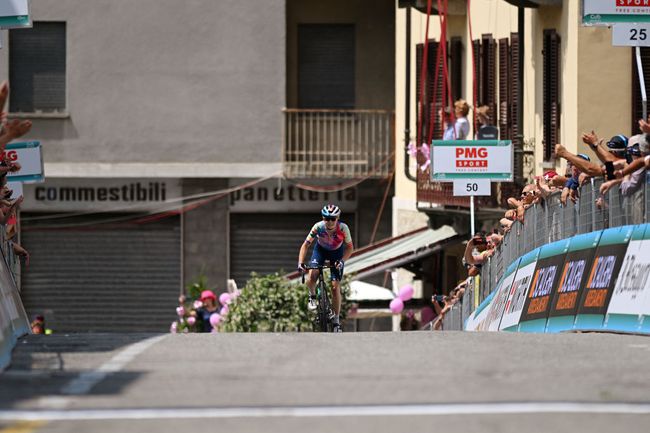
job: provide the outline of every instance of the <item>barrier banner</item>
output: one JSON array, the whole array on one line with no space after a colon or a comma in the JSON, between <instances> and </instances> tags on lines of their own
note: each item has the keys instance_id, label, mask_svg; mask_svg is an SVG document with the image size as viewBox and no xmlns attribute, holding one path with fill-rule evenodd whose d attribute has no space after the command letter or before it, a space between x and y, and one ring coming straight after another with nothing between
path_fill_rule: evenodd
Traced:
<instances>
[{"instance_id":1,"label":"barrier banner","mask_svg":"<svg viewBox=\"0 0 650 433\"><path fill-rule=\"evenodd\" d=\"M644 301L650 291L650 234L647 224L635 226L632 234L608 307L604 325L604 329L633 332L638 331L643 312Z\"/></svg>"},{"instance_id":2,"label":"barrier banner","mask_svg":"<svg viewBox=\"0 0 650 433\"><path fill-rule=\"evenodd\" d=\"M494 299L490 306L490 311L488 312L482 329L490 331L498 331L503 313L516 273L520 260L518 257L507 269L501 285L496 292Z\"/></svg>"},{"instance_id":3,"label":"barrier banner","mask_svg":"<svg viewBox=\"0 0 650 433\"><path fill-rule=\"evenodd\" d=\"M554 290L558 283L560 276L560 268L564 263L566 254L568 250L570 242L569 240L561 240L543 246L540 250L532 282L521 313L519 326L518 330L522 332L544 332L546 327L546 321L549 312Z\"/></svg>"},{"instance_id":4,"label":"barrier banner","mask_svg":"<svg viewBox=\"0 0 650 433\"><path fill-rule=\"evenodd\" d=\"M505 305L503 314L499 328L501 330L516 331L519 323L520 318L536 266L540 249L538 248L521 257L519 265L512 285L511 285Z\"/></svg>"},{"instance_id":5,"label":"barrier banner","mask_svg":"<svg viewBox=\"0 0 650 433\"><path fill-rule=\"evenodd\" d=\"M602 231L580 234L570 239L569 251L566 256L557 288L554 292L545 332L558 332L573 329L579 301L582 295L582 291L585 286L594 257L595 251L601 237Z\"/></svg>"},{"instance_id":6,"label":"barrier banner","mask_svg":"<svg viewBox=\"0 0 650 433\"><path fill-rule=\"evenodd\" d=\"M490 309L492 301L495 295L496 291L492 291L484 300L469 317L465 323L464 328L467 331L476 331L480 330L481 326L485 320ZM500 281L497 285L497 288L500 287Z\"/></svg>"},{"instance_id":7,"label":"barrier banner","mask_svg":"<svg viewBox=\"0 0 650 433\"><path fill-rule=\"evenodd\" d=\"M626 226L603 230L594 258L585 287L582 294L574 329L602 329L605 315L624 258L635 226Z\"/></svg>"}]
</instances>

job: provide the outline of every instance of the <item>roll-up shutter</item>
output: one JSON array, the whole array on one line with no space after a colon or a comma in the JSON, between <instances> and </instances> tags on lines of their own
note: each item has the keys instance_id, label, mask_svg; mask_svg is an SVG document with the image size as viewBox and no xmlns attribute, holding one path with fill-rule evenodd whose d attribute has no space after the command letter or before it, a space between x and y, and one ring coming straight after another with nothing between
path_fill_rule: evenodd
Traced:
<instances>
[{"instance_id":1,"label":"roll-up shutter","mask_svg":"<svg viewBox=\"0 0 650 433\"><path fill-rule=\"evenodd\" d=\"M259 274L267 274L281 271L290 272L296 270L300 248L312 226L320 220L318 214L241 214L230 214L230 278L234 278L239 287L243 287L250 276L251 272L255 272ZM345 214L341 220L349 225L354 236L354 214ZM307 259L311 257L310 249Z\"/></svg>"},{"instance_id":2,"label":"roll-up shutter","mask_svg":"<svg viewBox=\"0 0 650 433\"><path fill-rule=\"evenodd\" d=\"M298 28L298 91L300 108L338 108L351 109L355 107L355 26L351 24L300 24Z\"/></svg>"},{"instance_id":3,"label":"roll-up shutter","mask_svg":"<svg viewBox=\"0 0 650 433\"><path fill-rule=\"evenodd\" d=\"M71 229L24 231L22 235L23 244L31 254L30 266L22 273L22 295L28 315L45 314L47 326L57 332L166 332L174 316L181 285L181 242L179 218L175 217L152 223L112 228L90 227L86 229Z\"/></svg>"}]
</instances>

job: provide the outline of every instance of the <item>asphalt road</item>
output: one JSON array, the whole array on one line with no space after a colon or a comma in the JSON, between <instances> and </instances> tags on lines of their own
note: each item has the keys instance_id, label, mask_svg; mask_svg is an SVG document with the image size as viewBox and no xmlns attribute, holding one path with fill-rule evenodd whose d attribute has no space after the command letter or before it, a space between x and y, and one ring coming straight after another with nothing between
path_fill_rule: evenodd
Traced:
<instances>
[{"instance_id":1,"label":"asphalt road","mask_svg":"<svg viewBox=\"0 0 650 433\"><path fill-rule=\"evenodd\" d=\"M647 432L650 421L650 337L595 334L542 335L498 333L414 332L408 333L285 334L147 335L94 334L30 336L18 342L11 367L0 375L0 432L178 432L201 430L237 432L265 431L292 432L384 432L425 431L488 432L584 431L593 432Z\"/></svg>"}]
</instances>

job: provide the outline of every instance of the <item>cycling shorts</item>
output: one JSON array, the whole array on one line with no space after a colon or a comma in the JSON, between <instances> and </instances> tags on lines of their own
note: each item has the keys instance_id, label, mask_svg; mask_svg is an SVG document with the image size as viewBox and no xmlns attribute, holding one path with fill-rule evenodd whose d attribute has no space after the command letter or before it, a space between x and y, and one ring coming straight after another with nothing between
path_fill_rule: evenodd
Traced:
<instances>
[{"instance_id":1,"label":"cycling shorts","mask_svg":"<svg viewBox=\"0 0 650 433\"><path fill-rule=\"evenodd\" d=\"M311 266L321 266L328 259L332 265L335 261L339 261L342 259L346 246L345 244L335 250L328 250L322 247L317 242L314 247L310 263L308 264ZM330 279L332 281L340 281L342 278L344 270L342 265L340 270L333 267L331 268Z\"/></svg>"}]
</instances>

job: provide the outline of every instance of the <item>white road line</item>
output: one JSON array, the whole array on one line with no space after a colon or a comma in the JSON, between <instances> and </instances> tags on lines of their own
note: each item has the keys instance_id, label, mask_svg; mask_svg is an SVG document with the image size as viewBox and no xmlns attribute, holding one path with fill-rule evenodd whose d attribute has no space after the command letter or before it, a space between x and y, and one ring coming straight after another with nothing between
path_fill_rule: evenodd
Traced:
<instances>
[{"instance_id":1,"label":"white road line","mask_svg":"<svg viewBox=\"0 0 650 433\"><path fill-rule=\"evenodd\" d=\"M483 415L506 415L552 413L563 414L605 414L650 415L650 403L600 403L578 402L527 402L523 403L480 403L392 405L327 406L293 407L244 407L222 408L166 408L132 409L64 410L0 410L0 421L66 421L99 420L198 419L231 418L319 417L414 416Z\"/></svg>"},{"instance_id":2,"label":"white road line","mask_svg":"<svg viewBox=\"0 0 650 433\"><path fill-rule=\"evenodd\" d=\"M144 340L129 346L95 370L82 373L75 379L62 388L61 393L68 395L82 395L87 393L98 383L111 373L115 373L119 371L136 357L150 347L170 335L166 334L160 336Z\"/></svg>"}]
</instances>

